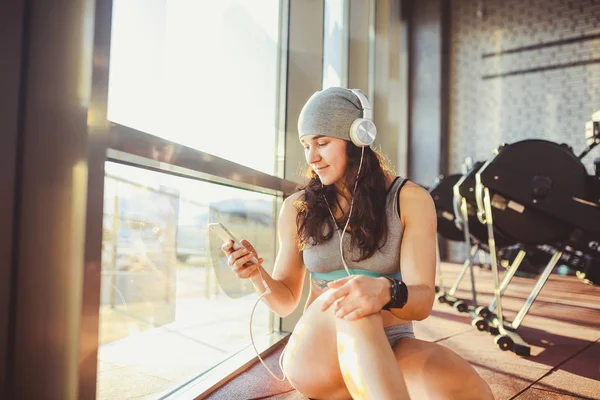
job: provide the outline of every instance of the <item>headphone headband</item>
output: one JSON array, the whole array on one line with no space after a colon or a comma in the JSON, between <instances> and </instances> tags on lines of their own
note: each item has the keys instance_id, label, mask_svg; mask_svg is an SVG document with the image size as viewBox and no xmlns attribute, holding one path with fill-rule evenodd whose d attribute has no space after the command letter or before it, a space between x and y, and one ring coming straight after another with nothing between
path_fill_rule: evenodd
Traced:
<instances>
[{"instance_id":1,"label":"headphone headband","mask_svg":"<svg viewBox=\"0 0 600 400\"><path fill-rule=\"evenodd\" d=\"M360 90L352 89L350 89L356 96L359 100L363 111L363 119L367 119L372 121L372 109L370 104L367 98L362 93Z\"/></svg>"}]
</instances>

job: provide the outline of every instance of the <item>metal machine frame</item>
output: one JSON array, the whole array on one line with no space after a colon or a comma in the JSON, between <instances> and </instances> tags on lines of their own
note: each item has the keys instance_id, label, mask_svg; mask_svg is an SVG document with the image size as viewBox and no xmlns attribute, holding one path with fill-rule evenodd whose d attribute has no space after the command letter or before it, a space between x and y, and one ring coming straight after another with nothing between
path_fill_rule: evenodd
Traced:
<instances>
[{"instance_id":1,"label":"metal machine frame","mask_svg":"<svg viewBox=\"0 0 600 400\"><path fill-rule=\"evenodd\" d=\"M496 254L496 246L494 237L493 220L489 189L482 184L480 175L493 158L485 164L476 175L476 196L478 207L478 217L482 223L486 224L488 229L489 241L488 245L490 250L492 271L494 282L494 293L496 310L495 314L490 313L487 319L488 323L488 329L491 333L496 335L494 342L503 350L510 350L520 355L526 356L530 356L530 346L516 332L545 284L554 268L562 255L561 251L555 252L545 268L530 294L512 322L505 320L503 313L501 298L503 291L499 281L498 272L498 266ZM507 274L503 281L505 289L512 277Z\"/></svg>"}]
</instances>

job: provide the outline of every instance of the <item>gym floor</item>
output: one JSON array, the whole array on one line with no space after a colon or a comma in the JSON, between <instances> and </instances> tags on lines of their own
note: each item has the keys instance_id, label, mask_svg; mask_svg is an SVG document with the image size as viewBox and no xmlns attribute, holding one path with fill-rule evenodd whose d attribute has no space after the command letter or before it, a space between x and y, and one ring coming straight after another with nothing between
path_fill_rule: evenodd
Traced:
<instances>
[{"instance_id":1,"label":"gym floor","mask_svg":"<svg viewBox=\"0 0 600 400\"><path fill-rule=\"evenodd\" d=\"M531 357L521 357L509 351L502 351L494 343L494 337L487 332L480 332L471 326L469 314L462 314L446 304L435 303L431 316L423 321L415 323L416 338L439 343L452 349L469 361L489 384L496 399L600 399L600 302L600 287L585 284L574 277L552 275L533 305L518 331L521 336L531 347ZM305 399L288 384L274 381L261 364L259 362L209 395L206 399L257 399L296 400ZM508 320L512 320L535 284L534 279L515 277L507 289L502 302ZM485 305L491 301L493 293L492 275L489 270L475 268L478 302ZM447 288L451 285L461 266L456 264L443 263L442 268L443 285ZM470 295L469 279L465 279L456 297L467 299ZM278 371L277 362L281 349L268 356L267 363L274 371Z\"/></svg>"}]
</instances>

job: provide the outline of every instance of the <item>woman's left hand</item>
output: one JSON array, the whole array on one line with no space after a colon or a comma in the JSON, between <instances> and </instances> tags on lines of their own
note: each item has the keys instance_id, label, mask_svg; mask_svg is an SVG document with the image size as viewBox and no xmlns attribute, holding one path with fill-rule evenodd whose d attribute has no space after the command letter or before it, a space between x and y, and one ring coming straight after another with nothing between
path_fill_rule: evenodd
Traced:
<instances>
[{"instance_id":1,"label":"woman's left hand","mask_svg":"<svg viewBox=\"0 0 600 400\"><path fill-rule=\"evenodd\" d=\"M333 281L328 284L329 288L334 289L322 305L322 311L326 310L335 303L335 308L334 312L336 317L348 320L355 320L380 311L384 305L388 303L390 299L390 282L385 278L376 278L363 275L355 275Z\"/></svg>"}]
</instances>

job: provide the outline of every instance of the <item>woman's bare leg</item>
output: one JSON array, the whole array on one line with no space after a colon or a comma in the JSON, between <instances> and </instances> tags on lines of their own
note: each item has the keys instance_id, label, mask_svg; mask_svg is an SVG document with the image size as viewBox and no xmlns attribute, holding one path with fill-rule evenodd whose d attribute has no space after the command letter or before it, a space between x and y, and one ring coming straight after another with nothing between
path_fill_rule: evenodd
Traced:
<instances>
[{"instance_id":1,"label":"woman's bare leg","mask_svg":"<svg viewBox=\"0 0 600 400\"><path fill-rule=\"evenodd\" d=\"M382 318L380 312L354 321L348 321L334 317L336 327L338 356L343 377L347 387L354 399L375 400L401 400L410 398L397 360L384 332Z\"/></svg>"},{"instance_id":2,"label":"woman's bare leg","mask_svg":"<svg viewBox=\"0 0 600 400\"><path fill-rule=\"evenodd\" d=\"M293 386L304 396L316 399L339 400L348 400L351 396L355 399L395 400L408 399L406 388L394 354L385 335L380 313L354 321L347 321L335 317L333 306L323 313L320 309L327 292L314 301L307 309L297 325L288 343L284 357L284 365L288 379Z\"/></svg>"},{"instance_id":3,"label":"woman's bare leg","mask_svg":"<svg viewBox=\"0 0 600 400\"><path fill-rule=\"evenodd\" d=\"M402 389L387 386L398 382L407 388L412 399L425 400L431 399L440 400L458 399L463 400L493 400L493 395L487 384L467 362L451 350L438 344L410 338L401 339L394 347L393 353L384 334L379 314L353 321L340 320L333 315L333 306L325 312L319 311L324 299L320 296L305 312L290 339L284 358L284 364L289 381L304 396L316 399L347 400L352 396L356 399L402 399ZM379 385L393 395L380 395L370 390L377 390ZM396 370L388 365L390 352L395 356L392 360L397 360ZM342 360L342 369L338 358Z\"/></svg>"},{"instance_id":4,"label":"woman's bare leg","mask_svg":"<svg viewBox=\"0 0 600 400\"><path fill-rule=\"evenodd\" d=\"M327 400L347 400L351 398L343 379L338 360L336 341L336 330L333 312L331 309L323 313L320 309L324 299L318 297L305 311L295 328L288 342L284 356L283 363L287 378L291 385L303 395L312 399Z\"/></svg>"},{"instance_id":5,"label":"woman's bare leg","mask_svg":"<svg viewBox=\"0 0 600 400\"><path fill-rule=\"evenodd\" d=\"M395 345L393 350L399 365L404 374L409 392L412 398L421 400L494 400L493 395L488 385L468 362L451 350L438 344L411 338L403 338Z\"/></svg>"}]
</instances>

